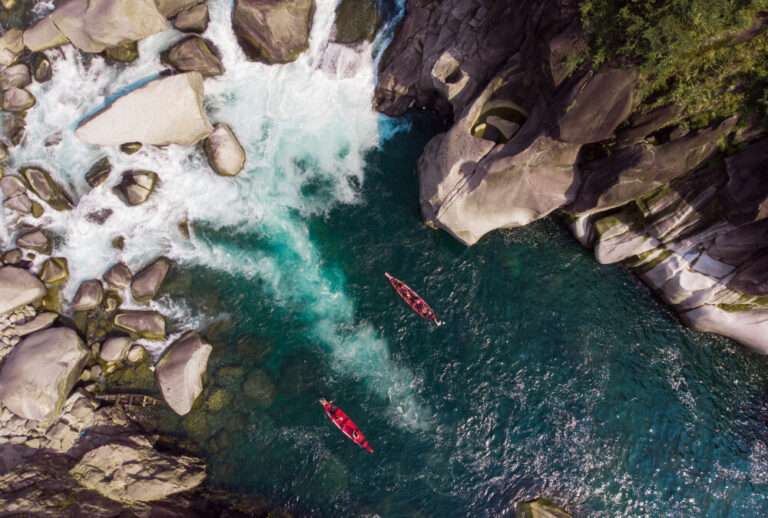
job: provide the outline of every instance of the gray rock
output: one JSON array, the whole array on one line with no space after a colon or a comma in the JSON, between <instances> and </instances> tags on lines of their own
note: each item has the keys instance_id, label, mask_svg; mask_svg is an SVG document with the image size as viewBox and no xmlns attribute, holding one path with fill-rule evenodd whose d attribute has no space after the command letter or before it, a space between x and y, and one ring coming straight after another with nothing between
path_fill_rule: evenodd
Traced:
<instances>
[{"instance_id":1,"label":"gray rock","mask_svg":"<svg viewBox=\"0 0 768 518\"><path fill-rule=\"evenodd\" d=\"M50 327L56 320L58 318L58 314L51 312L42 312L37 315L27 322L15 326L14 331L17 336L25 336Z\"/></svg>"},{"instance_id":2,"label":"gray rock","mask_svg":"<svg viewBox=\"0 0 768 518\"><path fill-rule=\"evenodd\" d=\"M199 459L182 455L173 455L161 453L153 449L147 440L112 443L98 447L86 453L70 473L82 486L93 490L115 501L130 503L161 500L177 493L191 490L200 485L206 477L205 466Z\"/></svg>"},{"instance_id":3,"label":"gray rock","mask_svg":"<svg viewBox=\"0 0 768 518\"><path fill-rule=\"evenodd\" d=\"M87 311L95 309L99 307L103 301L104 293L102 285L100 281L96 279L91 279L81 283L76 293L71 306L72 311Z\"/></svg>"},{"instance_id":4,"label":"gray rock","mask_svg":"<svg viewBox=\"0 0 768 518\"><path fill-rule=\"evenodd\" d=\"M172 262L168 259L164 257L160 257L151 263L135 275L131 283L131 293L134 299L139 302L147 302L156 296L171 266Z\"/></svg>"},{"instance_id":5,"label":"gray rock","mask_svg":"<svg viewBox=\"0 0 768 518\"><path fill-rule=\"evenodd\" d=\"M29 304L35 304L46 295L46 289L42 282L36 277L27 271L13 266L5 266L0 269L0 315L14 310L22 306Z\"/></svg>"},{"instance_id":6,"label":"gray rock","mask_svg":"<svg viewBox=\"0 0 768 518\"><path fill-rule=\"evenodd\" d=\"M127 360L132 363L138 363L142 361L146 356L146 351L143 346L137 344L132 346L128 352L127 356Z\"/></svg>"},{"instance_id":7,"label":"gray rock","mask_svg":"<svg viewBox=\"0 0 768 518\"><path fill-rule=\"evenodd\" d=\"M29 68L26 64L20 63L6 68L0 72L0 89L5 90L11 88L18 88L22 89L29 85L32 80Z\"/></svg>"},{"instance_id":8,"label":"gray rock","mask_svg":"<svg viewBox=\"0 0 768 518\"><path fill-rule=\"evenodd\" d=\"M240 45L249 59L269 64L286 63L296 60L309 46L309 38L315 7L314 0L278 0L266 2L262 0L235 0L232 22L234 31Z\"/></svg>"},{"instance_id":9,"label":"gray rock","mask_svg":"<svg viewBox=\"0 0 768 518\"><path fill-rule=\"evenodd\" d=\"M36 101L33 95L26 90L14 87L11 87L2 92L2 100L0 103L0 107L3 111L10 112L22 112L29 109L35 105Z\"/></svg>"},{"instance_id":10,"label":"gray rock","mask_svg":"<svg viewBox=\"0 0 768 518\"><path fill-rule=\"evenodd\" d=\"M40 274L40 279L49 286L57 286L65 284L69 278L68 263L67 259L63 257L50 257L43 263Z\"/></svg>"},{"instance_id":11,"label":"gray rock","mask_svg":"<svg viewBox=\"0 0 768 518\"><path fill-rule=\"evenodd\" d=\"M213 170L218 174L222 176L234 176L240 173L244 169L246 158L245 151L237 138L229 126L222 123L214 125L214 130L206 140L204 145L208 161Z\"/></svg>"},{"instance_id":12,"label":"gray rock","mask_svg":"<svg viewBox=\"0 0 768 518\"><path fill-rule=\"evenodd\" d=\"M127 205L133 206L141 204L145 202L153 192L159 178L156 172L143 170L131 170L123 172L121 182L113 190L116 195Z\"/></svg>"},{"instance_id":13,"label":"gray rock","mask_svg":"<svg viewBox=\"0 0 768 518\"><path fill-rule=\"evenodd\" d=\"M213 130L203 107L203 76L196 72L189 72L155 80L119 98L103 110L82 124L76 131L76 136L85 143L106 146L114 146L129 142L139 142L144 144L159 145L175 144L186 145L194 144L206 137ZM148 118L147 114L163 113L163 117L159 119Z\"/></svg>"},{"instance_id":14,"label":"gray rock","mask_svg":"<svg viewBox=\"0 0 768 518\"><path fill-rule=\"evenodd\" d=\"M162 54L162 61L172 67L179 72L198 72L205 77L212 77L220 75L225 71L219 55L218 51L211 41L198 36L189 36L175 44Z\"/></svg>"},{"instance_id":15,"label":"gray rock","mask_svg":"<svg viewBox=\"0 0 768 518\"><path fill-rule=\"evenodd\" d=\"M19 194L19 195L6 199L3 204L5 207L21 214L29 214L32 212L33 204L32 200L25 194Z\"/></svg>"},{"instance_id":16,"label":"gray rock","mask_svg":"<svg viewBox=\"0 0 768 518\"><path fill-rule=\"evenodd\" d=\"M113 322L116 327L132 335L151 340L161 340L165 339L165 318L159 313L155 311L138 311L122 310L115 314Z\"/></svg>"},{"instance_id":17,"label":"gray rock","mask_svg":"<svg viewBox=\"0 0 768 518\"><path fill-rule=\"evenodd\" d=\"M0 371L0 399L7 408L20 417L35 420L47 420L57 415L77 380L89 354L76 332L66 328L53 328L37 332L28 336L10 352Z\"/></svg>"},{"instance_id":18,"label":"gray rock","mask_svg":"<svg viewBox=\"0 0 768 518\"><path fill-rule=\"evenodd\" d=\"M203 33L208 28L209 18L208 4L202 3L179 12L173 20L173 24L176 29L185 32Z\"/></svg>"},{"instance_id":19,"label":"gray rock","mask_svg":"<svg viewBox=\"0 0 768 518\"><path fill-rule=\"evenodd\" d=\"M49 81L52 77L52 67L50 62L44 53L36 53L33 59L33 76L36 81L41 83Z\"/></svg>"},{"instance_id":20,"label":"gray rock","mask_svg":"<svg viewBox=\"0 0 768 518\"><path fill-rule=\"evenodd\" d=\"M179 415L186 415L191 409L195 401L203 389L203 376L206 370L208 359L213 347L203 340L197 333L188 332L168 347L160 359L156 367L157 380L165 400L172 409Z\"/></svg>"},{"instance_id":21,"label":"gray rock","mask_svg":"<svg viewBox=\"0 0 768 518\"><path fill-rule=\"evenodd\" d=\"M1 178L0 181L0 189L7 200L21 194L25 194L27 191L26 186L19 176L8 175Z\"/></svg>"},{"instance_id":22,"label":"gray rock","mask_svg":"<svg viewBox=\"0 0 768 518\"><path fill-rule=\"evenodd\" d=\"M19 236L16 240L16 246L20 247L20 248L33 250L42 254L47 255L51 253L52 245L49 239L43 231L37 229L25 233Z\"/></svg>"},{"instance_id":23,"label":"gray rock","mask_svg":"<svg viewBox=\"0 0 768 518\"><path fill-rule=\"evenodd\" d=\"M104 281L107 283L109 287L120 290L127 288L131 284L132 274L126 263L119 262L112 266L103 276Z\"/></svg>"},{"instance_id":24,"label":"gray rock","mask_svg":"<svg viewBox=\"0 0 768 518\"><path fill-rule=\"evenodd\" d=\"M108 157L103 157L93 164L88 171L85 176L86 181L91 188L94 188L104 183L108 178L112 170L112 167Z\"/></svg>"},{"instance_id":25,"label":"gray rock","mask_svg":"<svg viewBox=\"0 0 768 518\"><path fill-rule=\"evenodd\" d=\"M9 66L16 62L18 58L24 49L24 43L22 39L22 31L15 28L13 28L6 31L0 38L0 65L5 66Z\"/></svg>"},{"instance_id":26,"label":"gray rock","mask_svg":"<svg viewBox=\"0 0 768 518\"><path fill-rule=\"evenodd\" d=\"M183 11L201 3L201 0L156 0L156 4L158 9L162 15L168 18L171 18L178 15Z\"/></svg>"},{"instance_id":27,"label":"gray rock","mask_svg":"<svg viewBox=\"0 0 768 518\"><path fill-rule=\"evenodd\" d=\"M348 45L355 45L367 41L372 42L380 22L377 3L375 0L340 0L336 10L332 41Z\"/></svg>"},{"instance_id":28,"label":"gray rock","mask_svg":"<svg viewBox=\"0 0 768 518\"><path fill-rule=\"evenodd\" d=\"M37 167L22 167L19 172L25 180L32 191L52 208L60 211L71 210L74 206L72 198L52 177L48 172L41 168Z\"/></svg>"},{"instance_id":29,"label":"gray rock","mask_svg":"<svg viewBox=\"0 0 768 518\"><path fill-rule=\"evenodd\" d=\"M123 336L108 338L104 343L101 349L100 354L101 359L107 362L114 362L123 361L127 356L133 340L129 337Z\"/></svg>"},{"instance_id":30,"label":"gray rock","mask_svg":"<svg viewBox=\"0 0 768 518\"><path fill-rule=\"evenodd\" d=\"M13 249L8 251L3 254L2 259L3 263L7 265L14 265L19 263L22 259L23 254L21 250L17 249Z\"/></svg>"}]
</instances>

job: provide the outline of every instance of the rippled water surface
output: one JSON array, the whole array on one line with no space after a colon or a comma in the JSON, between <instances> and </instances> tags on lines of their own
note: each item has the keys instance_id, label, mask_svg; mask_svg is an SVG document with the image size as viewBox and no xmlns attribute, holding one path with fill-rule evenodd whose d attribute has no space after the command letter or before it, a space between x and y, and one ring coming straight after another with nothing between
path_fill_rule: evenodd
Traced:
<instances>
[{"instance_id":1,"label":"rippled water surface","mask_svg":"<svg viewBox=\"0 0 768 518\"><path fill-rule=\"evenodd\" d=\"M391 121L370 110L374 76L370 47L357 54L326 46L335 2L319 0L310 50L294 64L274 68L245 61L229 28L230 1L210 0L212 22L207 34L222 52L226 75L206 81L206 107L212 119L230 123L248 151L247 169L236 179L213 175L199 150L177 147L145 148L133 156L82 145L73 136L74 123L115 94L161 72L158 53L183 36L172 31L144 40L137 64L113 68L98 57L86 60L70 49L48 54L54 62L54 81L32 87L39 103L28 117L27 141L14 152L12 167L32 163L46 167L75 194L79 206L69 214L48 212L41 222L60 235L56 251L69 257L73 279L64 295L70 296L81 279L98 276L117 259L136 269L161 253L178 263L165 295L154 306L174 318L176 332L186 327L204 328L216 348L209 365L207 387L195 410L183 420L168 419L165 426L204 445L214 485L266 496L302 515L475 517L511 515L515 501L546 494L582 516L763 516L768 514L767 361L725 340L688 331L623 269L598 265L555 221L542 221L520 230L494 233L470 249L422 225L418 212L416 160L435 129L427 120ZM109 189L120 180L116 172L104 186L89 191L82 175L103 154L109 155L117 172L131 167L157 170L162 182L148 203L136 208L123 206ZM393 272L425 296L447 324L439 330L418 319L393 293L382 273ZM361 426L377 452L370 456L343 437L326 419L316 399L332 398ZM88 220L87 213L107 207L115 211L103 226ZM176 224L189 221L193 237L187 240ZM123 251L110 245L117 235L126 238Z\"/></svg>"}]
</instances>

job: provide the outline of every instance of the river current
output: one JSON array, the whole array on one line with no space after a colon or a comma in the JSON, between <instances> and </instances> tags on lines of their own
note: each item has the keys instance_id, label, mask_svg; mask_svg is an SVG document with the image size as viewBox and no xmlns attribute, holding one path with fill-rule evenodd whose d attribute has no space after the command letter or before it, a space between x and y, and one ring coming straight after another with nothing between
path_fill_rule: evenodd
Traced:
<instances>
[{"instance_id":1,"label":"river current","mask_svg":"<svg viewBox=\"0 0 768 518\"><path fill-rule=\"evenodd\" d=\"M47 168L79 198L72 213L47 212L44 223L60 236L55 253L69 257L72 279L65 294L71 296L81 280L98 276L118 259L136 269L162 253L178 263L163 296L152 304L176 322L174 337L186 327L205 329L215 348L208 370L208 386L195 411L182 420L166 416L166 430L196 440L206 454L212 484L265 497L303 516L511 516L515 502L545 494L581 516L765 516L768 512L767 361L728 340L687 330L621 267L598 265L555 220L540 221L522 230L495 232L470 249L420 223L415 166L424 145L437 129L426 116L392 120L371 111L376 55L386 43L386 30L374 44L355 53L327 47L335 2L319 0L309 50L291 65L267 66L246 61L230 29L230 1L209 0L212 21L206 35L218 45L227 73L205 81L206 108L212 120L229 122L248 152L247 169L236 178L216 177L200 151L182 147L146 148L134 155L82 145L73 135L77 122L119 92L129 90L162 70L158 53L183 36L173 30L142 41L140 61L125 67L108 66L99 56L87 60L70 48L52 52L54 80L31 88L39 103L29 114L26 143L13 151L13 166L34 163ZM147 204L127 208L110 192L120 175L89 191L83 173L102 155L109 156L117 172L130 167L157 170L162 182ZM386 270L401 278L427 298L447 325L438 329L418 319L394 294L383 275ZM376 451L371 456L344 438L326 419L316 399L333 399L362 427ZM107 207L114 213L102 226L85 215ZM188 240L176 223L189 221L192 235ZM123 251L112 247L117 236L126 238ZM148 345L156 356L169 342Z\"/></svg>"}]
</instances>

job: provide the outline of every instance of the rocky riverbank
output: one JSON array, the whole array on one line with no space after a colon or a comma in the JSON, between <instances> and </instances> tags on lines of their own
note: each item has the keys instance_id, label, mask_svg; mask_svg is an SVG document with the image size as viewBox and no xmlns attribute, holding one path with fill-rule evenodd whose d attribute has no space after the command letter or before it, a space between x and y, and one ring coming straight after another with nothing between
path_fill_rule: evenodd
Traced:
<instances>
[{"instance_id":1,"label":"rocky riverbank","mask_svg":"<svg viewBox=\"0 0 768 518\"><path fill-rule=\"evenodd\" d=\"M676 104L654 107L639 95L640 71L611 62L596 68L579 63L587 45L580 23L579 2L559 1L517 3L470 0L427 2L408 0L405 17L381 62L375 104L381 112L397 116L418 108L435 109L451 126L427 145L418 165L421 213L428 224L445 230L469 246L494 229L519 227L552 214L561 214L583 246L592 248L599 263L624 263L676 310L683 322L698 330L722 334L768 354L768 271L765 267L768 185L762 178L768 151L765 124L753 117L729 117L694 131ZM757 22L753 28L727 42L738 46L765 36L765 25Z\"/></svg>"}]
</instances>

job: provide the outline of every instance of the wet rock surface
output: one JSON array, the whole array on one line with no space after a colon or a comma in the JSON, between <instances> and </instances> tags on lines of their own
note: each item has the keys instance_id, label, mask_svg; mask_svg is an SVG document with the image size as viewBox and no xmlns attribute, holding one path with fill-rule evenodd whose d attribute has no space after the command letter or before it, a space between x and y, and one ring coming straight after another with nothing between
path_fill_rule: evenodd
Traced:
<instances>
[{"instance_id":1,"label":"wet rock surface","mask_svg":"<svg viewBox=\"0 0 768 518\"><path fill-rule=\"evenodd\" d=\"M240 45L249 59L269 64L284 63L296 60L301 53L308 48L310 31L315 7L314 0L279 0L266 2L259 0L236 0L234 6L233 21L232 25Z\"/></svg>"}]
</instances>

